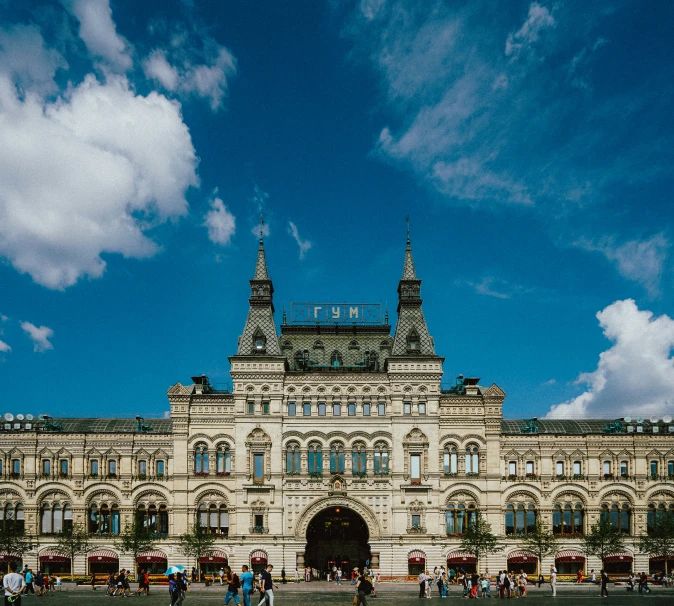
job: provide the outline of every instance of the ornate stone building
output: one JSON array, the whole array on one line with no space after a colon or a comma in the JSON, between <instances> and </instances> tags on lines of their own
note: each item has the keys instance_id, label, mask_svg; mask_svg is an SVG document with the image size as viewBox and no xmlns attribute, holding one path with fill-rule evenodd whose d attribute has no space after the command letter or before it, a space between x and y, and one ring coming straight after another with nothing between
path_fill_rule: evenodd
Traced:
<instances>
[{"instance_id":1,"label":"ornate stone building","mask_svg":"<svg viewBox=\"0 0 674 606\"><path fill-rule=\"evenodd\" d=\"M559 533L562 549L542 563L545 570L554 561L563 573L600 567L600 561L582 556L579 539L602 514L625 533L629 549L606 560L613 569L662 567L637 551L635 537L645 532L657 509L674 510L674 428L670 421L581 421L503 420L504 392L498 385L483 386L475 379L460 377L448 387L443 384L443 358L437 354L422 311L421 289L408 240L398 292L397 323L392 335L387 315L378 322L362 321L367 306L308 307L304 322L283 317L279 332L274 319L273 289L261 240L251 288L250 310L231 365L232 390L217 390L204 375L169 388L170 419L51 419L6 421L0 437L0 512L2 523L22 526L33 539L33 550L23 558L28 565L56 570L70 567L55 549L55 533L71 523L85 524L96 550L75 560L76 574L133 566L130 556L115 550L114 536L135 517L160 535L156 551L140 555L138 564L159 571L168 563L193 565L177 551L177 538L199 519L207 531L217 535L216 551L202 562L205 568L251 563L256 567L268 561L289 571L308 565L321 572L335 565L348 569L367 562L385 577L415 574L420 567L442 564L472 566L471 557L459 551L460 537L469 520L480 512L504 540L505 549L479 566L536 568L536 559L518 548L518 536L529 531L538 516Z\"/></svg>"}]
</instances>

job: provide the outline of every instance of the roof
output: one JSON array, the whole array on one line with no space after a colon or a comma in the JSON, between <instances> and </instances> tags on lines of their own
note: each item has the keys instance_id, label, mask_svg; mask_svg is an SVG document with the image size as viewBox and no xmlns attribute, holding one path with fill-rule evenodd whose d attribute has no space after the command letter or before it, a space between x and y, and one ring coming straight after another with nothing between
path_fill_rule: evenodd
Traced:
<instances>
[{"instance_id":1,"label":"roof","mask_svg":"<svg viewBox=\"0 0 674 606\"><path fill-rule=\"evenodd\" d=\"M94 418L53 418L51 420L54 425L59 425L63 428L62 431L50 431L50 433L142 433L137 431L137 422L135 418L118 418L114 419ZM153 419L144 418L142 422L144 426L151 428L145 433L152 434L168 434L172 433L172 424L171 419Z\"/></svg>"},{"instance_id":2,"label":"roof","mask_svg":"<svg viewBox=\"0 0 674 606\"><path fill-rule=\"evenodd\" d=\"M502 419L501 424L501 434L512 435L542 435L546 434L561 435L580 435L595 434L618 435L640 435L636 432L629 433L625 431L606 431L607 426L614 424L616 420L608 419L561 420L557 419L536 419L537 432L524 431L525 426L530 423L531 419ZM644 420L641 424L643 428L643 433L651 434L653 423ZM659 433L668 433L668 428L660 424Z\"/></svg>"}]
</instances>

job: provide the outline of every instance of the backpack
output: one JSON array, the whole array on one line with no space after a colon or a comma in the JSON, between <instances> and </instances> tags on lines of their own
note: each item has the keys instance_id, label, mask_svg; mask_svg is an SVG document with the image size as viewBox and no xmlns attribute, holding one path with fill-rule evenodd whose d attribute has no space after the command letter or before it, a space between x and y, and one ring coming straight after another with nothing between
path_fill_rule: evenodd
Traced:
<instances>
[{"instance_id":1,"label":"backpack","mask_svg":"<svg viewBox=\"0 0 674 606\"><path fill-rule=\"evenodd\" d=\"M371 582L367 579L362 579L359 586L359 591L361 591L366 595L370 595L372 591L372 586Z\"/></svg>"},{"instance_id":2,"label":"backpack","mask_svg":"<svg viewBox=\"0 0 674 606\"><path fill-rule=\"evenodd\" d=\"M241 586L240 580L237 574L235 573L233 576L233 586L237 589L239 589Z\"/></svg>"},{"instance_id":3,"label":"backpack","mask_svg":"<svg viewBox=\"0 0 674 606\"><path fill-rule=\"evenodd\" d=\"M506 575L504 581L504 587L509 588L511 584L510 579L508 575Z\"/></svg>"}]
</instances>

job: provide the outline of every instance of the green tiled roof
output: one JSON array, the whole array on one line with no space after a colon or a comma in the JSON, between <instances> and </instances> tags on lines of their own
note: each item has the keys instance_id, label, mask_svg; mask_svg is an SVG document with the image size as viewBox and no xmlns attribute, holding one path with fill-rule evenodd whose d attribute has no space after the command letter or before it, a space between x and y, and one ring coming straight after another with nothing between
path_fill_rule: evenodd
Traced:
<instances>
[{"instance_id":1,"label":"green tiled roof","mask_svg":"<svg viewBox=\"0 0 674 606\"><path fill-rule=\"evenodd\" d=\"M530 420L526 419L514 420L516 419L503 419L501 422L501 433L508 435L518 434L527 435L553 434L556 435L580 435L595 434L618 435L640 435L638 434L627 434L627 432L608 434L604 430L608 425L614 422L614 420L608 419L585 419L576 421L572 420L542 419L537 419L538 431L535 433L528 433L522 430ZM645 420L642 424L644 428L644 433L651 433L651 428L652 424ZM660 431L664 432L668 429L660 427Z\"/></svg>"},{"instance_id":2,"label":"green tiled roof","mask_svg":"<svg viewBox=\"0 0 674 606\"><path fill-rule=\"evenodd\" d=\"M63 427L63 431L59 433L133 433L136 429L136 418L119 418L115 419L93 418L53 418L52 422ZM171 419L151 419L143 419L143 425L150 427L149 434L170 434L172 431L172 424Z\"/></svg>"}]
</instances>

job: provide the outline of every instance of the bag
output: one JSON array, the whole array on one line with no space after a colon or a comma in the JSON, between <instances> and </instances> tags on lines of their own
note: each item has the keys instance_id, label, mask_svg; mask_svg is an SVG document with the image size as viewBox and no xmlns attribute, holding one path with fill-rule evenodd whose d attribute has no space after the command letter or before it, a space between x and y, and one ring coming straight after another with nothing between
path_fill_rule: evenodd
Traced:
<instances>
[{"instance_id":1,"label":"bag","mask_svg":"<svg viewBox=\"0 0 674 606\"><path fill-rule=\"evenodd\" d=\"M240 580L237 574L234 574L233 577L233 586L237 589L239 589L241 586Z\"/></svg>"},{"instance_id":2,"label":"bag","mask_svg":"<svg viewBox=\"0 0 674 606\"><path fill-rule=\"evenodd\" d=\"M366 579L363 579L360 583L360 584L358 589L367 595L370 595L372 591L372 585L370 581Z\"/></svg>"},{"instance_id":3,"label":"bag","mask_svg":"<svg viewBox=\"0 0 674 606\"><path fill-rule=\"evenodd\" d=\"M358 606L358 603L359 599L357 594L355 594L353 600L353 606Z\"/></svg>"}]
</instances>

